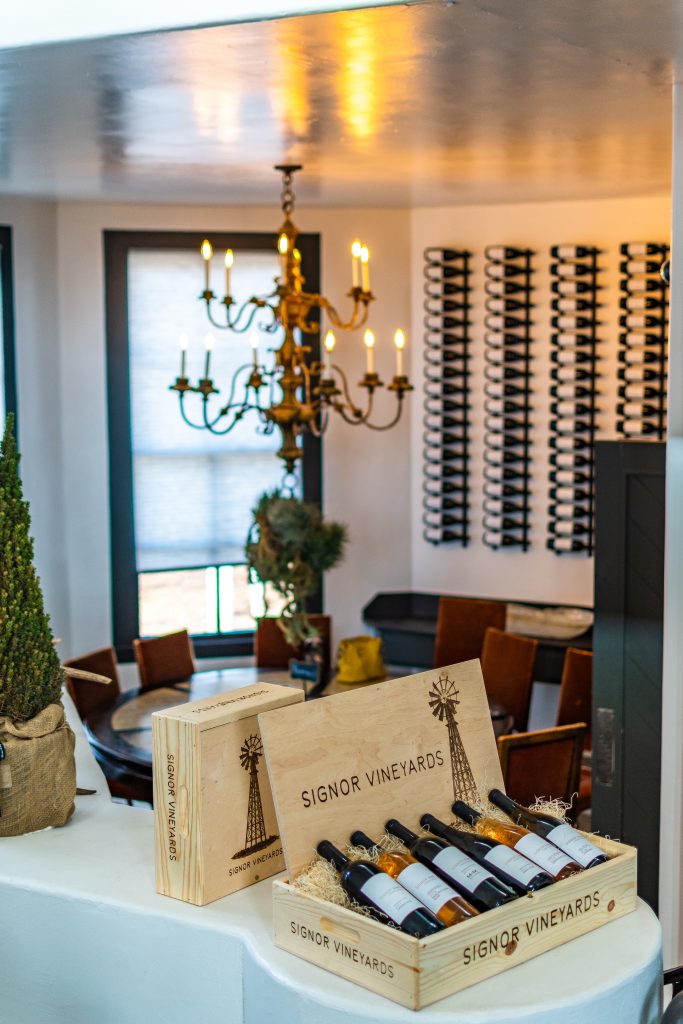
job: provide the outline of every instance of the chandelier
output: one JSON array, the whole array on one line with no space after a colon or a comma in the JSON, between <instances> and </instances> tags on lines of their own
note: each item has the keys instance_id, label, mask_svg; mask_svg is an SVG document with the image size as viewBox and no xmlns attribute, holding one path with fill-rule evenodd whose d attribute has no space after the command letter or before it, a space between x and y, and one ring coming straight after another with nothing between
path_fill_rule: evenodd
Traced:
<instances>
[{"instance_id":1,"label":"chandelier","mask_svg":"<svg viewBox=\"0 0 683 1024\"><path fill-rule=\"evenodd\" d=\"M274 279L275 288L263 297L254 296L238 307L231 294L230 279L235 256L229 248L225 254L225 295L217 304L224 307L218 320L210 274L213 247L207 239L200 248L204 266L204 288L199 298L205 303L208 319L214 328L243 334L250 330L257 315L265 318L257 324L262 331L280 335L281 347L273 349L273 364L267 367L259 361L257 333L252 333L252 357L235 371L226 390L229 399L224 404L212 397L220 394L210 374L212 339L207 337L204 374L194 386L186 374L187 339L181 342L180 374L170 388L178 393L181 416L189 426L222 435L233 429L249 411L258 414L260 431L268 434L278 427L282 442L277 454L284 462L288 473L292 473L303 452L296 440L306 432L320 437L329 425L331 412L338 413L345 422L354 426L363 425L375 430L388 430L400 420L404 394L413 389L403 370L404 331L397 330L394 336L397 368L388 389L395 394L396 405L393 417L383 425L372 421L374 393L384 386L374 367L375 336L371 330L365 330L366 370L358 384L367 393L361 407L351 396L345 372L331 361L336 339L332 328L325 334L323 362L313 358L311 347L301 343L301 337L320 332L320 322L309 318L316 308L325 316L331 327L341 331L354 331L366 326L371 301L369 251L357 240L351 247L352 275L350 316L345 320L325 296L306 291L297 242L298 230L291 219L295 202L292 179L299 165L282 165L274 168L282 174L281 202L284 219L278 233L279 276ZM186 402L188 394L200 395L200 421L192 421L187 413Z\"/></svg>"}]
</instances>

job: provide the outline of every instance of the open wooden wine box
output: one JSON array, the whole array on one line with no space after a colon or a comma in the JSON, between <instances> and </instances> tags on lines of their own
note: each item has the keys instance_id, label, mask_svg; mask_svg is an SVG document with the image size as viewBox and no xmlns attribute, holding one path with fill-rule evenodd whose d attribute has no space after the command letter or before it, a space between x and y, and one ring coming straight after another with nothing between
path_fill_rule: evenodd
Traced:
<instances>
[{"instance_id":1,"label":"open wooden wine box","mask_svg":"<svg viewBox=\"0 0 683 1024\"><path fill-rule=\"evenodd\" d=\"M636 849L592 835L591 840L608 854L611 860L422 940L343 907L306 894L291 883L315 858L316 844L325 837L343 849L356 828L376 839L383 834L385 821L393 816L418 833L420 816L428 811L450 823L455 819L450 807L455 799L474 800L473 785L484 800L491 787L504 789L479 661L472 661L289 707L262 718L260 725L289 880L274 880L274 938L277 946L415 1010L510 968L632 911L636 904Z\"/></svg>"}]
</instances>

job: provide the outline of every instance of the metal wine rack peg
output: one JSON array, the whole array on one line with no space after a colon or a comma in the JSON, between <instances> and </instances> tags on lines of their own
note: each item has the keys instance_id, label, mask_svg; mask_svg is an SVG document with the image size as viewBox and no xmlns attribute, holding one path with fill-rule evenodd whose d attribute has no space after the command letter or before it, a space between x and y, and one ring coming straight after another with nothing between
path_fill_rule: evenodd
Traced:
<instances>
[{"instance_id":1,"label":"metal wine rack peg","mask_svg":"<svg viewBox=\"0 0 683 1024\"><path fill-rule=\"evenodd\" d=\"M626 438L649 437L662 439L666 436L667 395L668 286L661 272L669 254L669 246L663 243L645 242L641 243L623 243L620 248L622 259L620 263L621 276L619 358L619 383L617 407L617 431Z\"/></svg>"},{"instance_id":2,"label":"metal wine rack peg","mask_svg":"<svg viewBox=\"0 0 683 1024\"><path fill-rule=\"evenodd\" d=\"M530 545L530 436L532 289L532 250L503 246L490 246L486 249L485 349L484 389L485 431L483 523L483 543L493 549L516 547L527 550ZM511 478L519 482L513 488L503 482Z\"/></svg>"},{"instance_id":3,"label":"metal wine rack peg","mask_svg":"<svg viewBox=\"0 0 683 1024\"><path fill-rule=\"evenodd\" d=\"M466 546L469 540L469 460L470 358L471 270L470 265L471 253L466 250L432 247L424 252L424 309L425 375L423 411L423 537L432 544L457 543Z\"/></svg>"},{"instance_id":4,"label":"metal wine rack peg","mask_svg":"<svg viewBox=\"0 0 683 1024\"><path fill-rule=\"evenodd\" d=\"M551 247L551 273L552 313L551 320L550 453L548 525L547 547L557 554L574 553L592 554L594 545L594 449L597 407L599 300L599 249L592 246L563 245Z\"/></svg>"}]
</instances>

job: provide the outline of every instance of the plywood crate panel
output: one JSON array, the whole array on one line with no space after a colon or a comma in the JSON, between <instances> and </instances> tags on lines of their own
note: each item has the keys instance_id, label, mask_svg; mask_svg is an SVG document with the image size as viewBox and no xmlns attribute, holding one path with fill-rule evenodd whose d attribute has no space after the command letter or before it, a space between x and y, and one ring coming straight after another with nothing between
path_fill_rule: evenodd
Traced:
<instances>
[{"instance_id":1,"label":"plywood crate panel","mask_svg":"<svg viewBox=\"0 0 683 1024\"><path fill-rule=\"evenodd\" d=\"M153 713L153 745L156 888L160 893L201 906L282 870L284 862L263 751L257 715L303 701L303 692L295 688L260 683Z\"/></svg>"},{"instance_id":2,"label":"plywood crate panel","mask_svg":"<svg viewBox=\"0 0 683 1024\"><path fill-rule=\"evenodd\" d=\"M301 707L284 709L260 722L289 877L294 879L313 859L318 840L328 838L343 848L356 827L377 838L389 817L396 817L418 832L420 814L429 811L449 822L453 817L450 806L455 798L473 796L461 789L472 784L483 798L494 785L503 789L495 742L479 662L470 662L329 697ZM636 850L606 839L590 837L612 858L607 862L420 941L375 920L301 892L288 881L274 880L274 935L277 946L415 1010L512 967L632 911L636 904ZM459 758L451 759L452 730L439 715L439 702L454 698ZM470 773L461 771L463 750Z\"/></svg>"}]
</instances>

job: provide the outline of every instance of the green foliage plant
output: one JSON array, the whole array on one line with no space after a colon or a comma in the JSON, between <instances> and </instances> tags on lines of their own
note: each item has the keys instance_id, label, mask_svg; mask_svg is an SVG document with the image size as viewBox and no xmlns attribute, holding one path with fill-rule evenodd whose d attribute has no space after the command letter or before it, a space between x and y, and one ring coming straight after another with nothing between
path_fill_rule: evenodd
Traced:
<instances>
[{"instance_id":1,"label":"green foliage plant","mask_svg":"<svg viewBox=\"0 0 683 1024\"><path fill-rule=\"evenodd\" d=\"M13 417L11 413L6 420L4 436L0 448L0 714L15 720L25 720L33 717L49 705L60 701L63 679L63 672L54 644L48 616L45 611L40 583L33 564L33 543L30 533L29 503L24 500L19 472L19 456L13 429Z\"/></svg>"},{"instance_id":2,"label":"green foliage plant","mask_svg":"<svg viewBox=\"0 0 683 1024\"><path fill-rule=\"evenodd\" d=\"M293 496L285 496L278 489L261 495L252 513L253 519L245 549L250 571L263 583L269 582L286 601L278 623L288 643L296 647L317 633L305 612L306 599L317 591L320 575L337 564L342 559L347 538L347 528L341 523L324 520L318 506Z\"/></svg>"}]
</instances>

